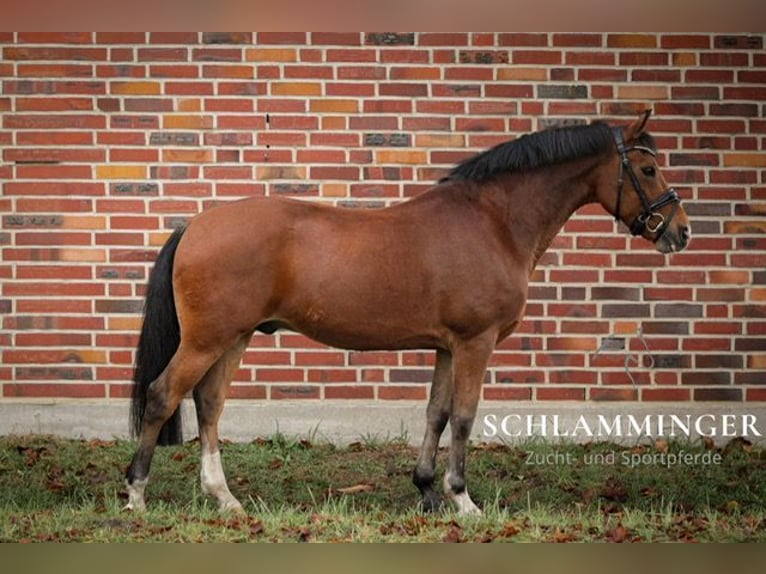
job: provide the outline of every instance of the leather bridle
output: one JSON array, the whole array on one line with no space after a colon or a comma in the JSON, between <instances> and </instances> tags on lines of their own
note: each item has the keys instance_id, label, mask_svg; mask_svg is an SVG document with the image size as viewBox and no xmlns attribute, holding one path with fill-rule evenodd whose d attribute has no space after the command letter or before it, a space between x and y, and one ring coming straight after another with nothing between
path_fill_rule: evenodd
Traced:
<instances>
[{"instance_id":1,"label":"leather bridle","mask_svg":"<svg viewBox=\"0 0 766 574\"><path fill-rule=\"evenodd\" d=\"M657 200L650 202L633 169L627 154L631 151L636 150L656 157L656 152L648 147L636 145L627 148L624 139L622 128L612 128L612 132L620 159L620 167L617 182L617 193L615 217L617 221L621 221L620 212L622 191L624 183L624 173L627 173L635 190L639 197L643 206L643 210L633 221L629 226L630 233L635 236L641 235L647 230L655 235L653 241L655 242L663 235L676 213L681 203L680 197L675 189L671 187L665 190ZM674 204L667 218L658 211L669 204Z\"/></svg>"}]
</instances>

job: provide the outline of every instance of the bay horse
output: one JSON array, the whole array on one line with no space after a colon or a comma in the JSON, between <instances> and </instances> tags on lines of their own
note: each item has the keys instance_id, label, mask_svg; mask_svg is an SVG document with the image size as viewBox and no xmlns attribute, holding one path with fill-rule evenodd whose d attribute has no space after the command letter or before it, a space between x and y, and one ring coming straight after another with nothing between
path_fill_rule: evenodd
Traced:
<instances>
[{"instance_id":1,"label":"bay horse","mask_svg":"<svg viewBox=\"0 0 766 574\"><path fill-rule=\"evenodd\" d=\"M483 379L493 348L519 326L525 306L530 274L556 234L580 205L596 202L663 253L683 250L690 240L689 222L677 192L668 186L657 165L654 139L645 131L649 109L625 127L610 127L606 122L546 129L496 146L458 164L434 187L411 199L386 208L365 210L342 208L285 198L260 197L241 200L209 209L172 234L160 252L150 276L134 374L132 422L140 444L126 472L129 510L145 509L144 493L155 445L181 442L179 403L191 390L199 421L202 490L216 498L222 511L242 512L242 506L228 488L221 463L217 427L231 379L254 332L296 331L327 345L354 350L433 349L437 355L427 410L427 428L412 476L426 510L437 508L442 500L434 490L436 453L440 437L449 421L451 432L448 467L442 485L460 514L481 513L467 492L465 476L466 446L476 414Z\"/></svg>"}]
</instances>

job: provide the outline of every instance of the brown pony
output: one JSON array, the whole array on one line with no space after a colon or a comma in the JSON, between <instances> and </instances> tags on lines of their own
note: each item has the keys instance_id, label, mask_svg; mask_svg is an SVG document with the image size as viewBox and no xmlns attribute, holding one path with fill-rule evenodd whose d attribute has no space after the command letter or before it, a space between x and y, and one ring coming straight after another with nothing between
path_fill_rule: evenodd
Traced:
<instances>
[{"instance_id":1,"label":"brown pony","mask_svg":"<svg viewBox=\"0 0 766 574\"><path fill-rule=\"evenodd\" d=\"M649 110L625 128L611 128L605 123L540 131L497 146L460 163L434 187L415 198L384 209L367 210L347 209L281 198L251 198L217 207L195 217L186 228L174 232L159 255L149 281L144 322L137 351L132 415L140 443L126 474L130 509L144 509L144 492L155 445L181 441L178 407L183 397L192 390L198 418L201 449L201 482L204 491L215 496L222 510L243 510L227 486L220 459L217 425L231 379L254 332L292 329L328 345L357 350L434 349L436 363L427 411L427 429L413 475L426 509L438 507L441 498L434 491L436 444L449 421L452 432L444 490L462 514L480 513L465 489L465 453L488 361L497 343L510 335L522 320L530 274L556 234L579 206L595 201L664 253L682 250L690 239L689 223L676 191L668 187L657 166L653 139L644 130Z\"/></svg>"}]
</instances>

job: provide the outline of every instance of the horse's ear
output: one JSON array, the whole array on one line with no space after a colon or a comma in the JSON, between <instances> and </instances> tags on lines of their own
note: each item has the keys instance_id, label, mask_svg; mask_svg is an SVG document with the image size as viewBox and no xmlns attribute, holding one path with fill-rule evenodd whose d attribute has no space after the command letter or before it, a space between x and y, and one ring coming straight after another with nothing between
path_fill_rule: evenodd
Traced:
<instances>
[{"instance_id":1,"label":"horse's ear","mask_svg":"<svg viewBox=\"0 0 766 574\"><path fill-rule=\"evenodd\" d=\"M646 109L639 115L637 119L627 126L624 131L624 135L625 141L632 141L643 133L649 118L651 116L652 110L650 109Z\"/></svg>"}]
</instances>

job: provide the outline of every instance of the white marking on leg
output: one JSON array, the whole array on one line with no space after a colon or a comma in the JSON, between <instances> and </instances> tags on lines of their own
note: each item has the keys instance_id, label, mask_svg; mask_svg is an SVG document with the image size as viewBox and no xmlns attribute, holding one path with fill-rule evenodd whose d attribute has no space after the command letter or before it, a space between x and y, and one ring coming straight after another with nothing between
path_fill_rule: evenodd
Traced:
<instances>
[{"instance_id":1,"label":"white marking on leg","mask_svg":"<svg viewBox=\"0 0 766 574\"><path fill-rule=\"evenodd\" d=\"M220 510L225 511L243 512L241 504L231 493L227 485L221 462L220 451L211 452L203 451L201 461L201 484L203 492L214 496L218 501Z\"/></svg>"},{"instance_id":2,"label":"white marking on leg","mask_svg":"<svg viewBox=\"0 0 766 574\"><path fill-rule=\"evenodd\" d=\"M460 493L456 494L453 491L450 485L450 475L449 471L445 473L443 485L445 493L453 502L459 515L464 516L478 516L482 515L482 511L477 507L468 494L467 488Z\"/></svg>"},{"instance_id":3,"label":"white marking on leg","mask_svg":"<svg viewBox=\"0 0 766 574\"><path fill-rule=\"evenodd\" d=\"M144 497L144 492L149 479L137 479L131 484L126 481L126 485L129 499L124 509L125 510L137 512L143 512L146 508Z\"/></svg>"},{"instance_id":4,"label":"white marking on leg","mask_svg":"<svg viewBox=\"0 0 766 574\"><path fill-rule=\"evenodd\" d=\"M451 496L456 507L459 515L470 516L481 516L482 512L475 504L470 497L466 489L462 493Z\"/></svg>"}]
</instances>

